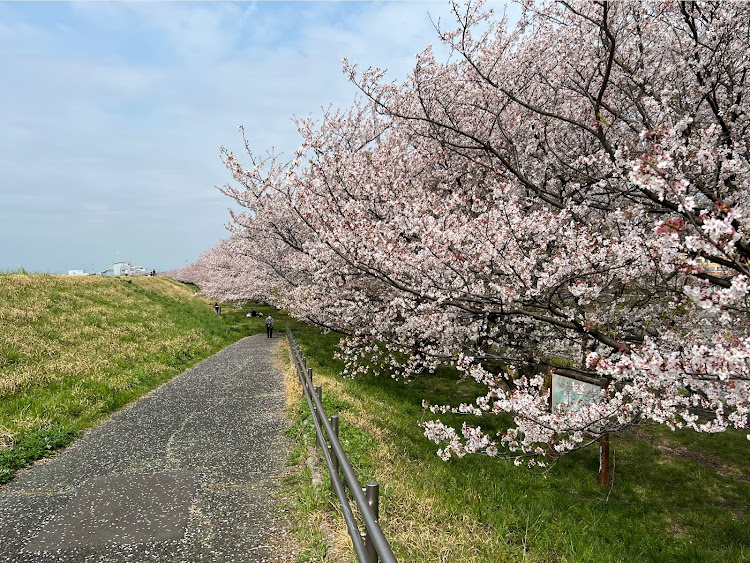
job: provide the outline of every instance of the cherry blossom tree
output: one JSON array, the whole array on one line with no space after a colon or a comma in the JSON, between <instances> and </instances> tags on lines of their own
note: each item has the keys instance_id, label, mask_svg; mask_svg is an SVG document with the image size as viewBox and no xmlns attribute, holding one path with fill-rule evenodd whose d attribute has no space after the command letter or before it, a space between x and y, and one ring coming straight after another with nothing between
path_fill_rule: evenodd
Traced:
<instances>
[{"instance_id":1,"label":"cherry blossom tree","mask_svg":"<svg viewBox=\"0 0 750 563\"><path fill-rule=\"evenodd\" d=\"M237 184L222 190L247 210L236 215L227 275L216 286L289 308L291 314L350 335L341 348L350 375L370 371L408 378L423 375L443 364L455 366L488 388L472 405L426 405L435 413L451 411L479 417L455 430L436 419L424 424L426 436L441 445L442 458L479 452L537 463L587 445L606 433L647 421L708 432L747 427L750 396L748 312L748 148L750 120L745 93L750 48L750 5L744 3L526 2L521 20L512 27L479 4L454 5L457 28L437 31L452 53L448 62L438 62L427 47L404 84L389 82L381 69L362 70L345 61L344 71L363 94L349 109L328 112L320 122L298 121L302 144L290 162L248 154L249 164L224 149L222 155ZM550 373L601 386L596 403L550 407ZM479 418L510 412L515 424L498 434L482 431Z\"/></svg>"},{"instance_id":2,"label":"cherry blossom tree","mask_svg":"<svg viewBox=\"0 0 750 563\"><path fill-rule=\"evenodd\" d=\"M160 275L185 283L192 283L196 285L201 285L204 281L202 277L204 271L200 257L198 261L188 264L182 268L178 268L164 272Z\"/></svg>"},{"instance_id":3,"label":"cherry blossom tree","mask_svg":"<svg viewBox=\"0 0 750 563\"><path fill-rule=\"evenodd\" d=\"M263 266L256 261L262 257L253 255L253 246L247 244L248 239L235 231L231 236L205 252L194 262L181 268L165 272L164 275L181 282L192 283L200 287L201 293L210 299L224 301L242 301L253 300L271 302L279 278L274 274L264 276Z\"/></svg>"}]
</instances>

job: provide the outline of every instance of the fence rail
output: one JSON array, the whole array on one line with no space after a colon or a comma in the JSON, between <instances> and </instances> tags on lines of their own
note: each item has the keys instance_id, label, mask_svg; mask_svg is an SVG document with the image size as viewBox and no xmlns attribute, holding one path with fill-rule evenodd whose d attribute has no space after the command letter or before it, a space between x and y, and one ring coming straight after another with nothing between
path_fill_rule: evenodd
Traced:
<instances>
[{"instance_id":1,"label":"fence rail","mask_svg":"<svg viewBox=\"0 0 750 563\"><path fill-rule=\"evenodd\" d=\"M322 404L322 386L314 387L312 369L307 368L306 361L288 327L286 333L304 395L311 413L316 432L316 438L331 477L331 488L339 500L347 527L359 563L396 563L397 561L383 533L378 521L379 508L378 504L379 484L375 482L368 482L364 488L360 484L352 467L338 439L338 415L328 418ZM364 522L365 532L360 532L345 489L345 483ZM340 471L344 476L344 481L341 480Z\"/></svg>"}]
</instances>

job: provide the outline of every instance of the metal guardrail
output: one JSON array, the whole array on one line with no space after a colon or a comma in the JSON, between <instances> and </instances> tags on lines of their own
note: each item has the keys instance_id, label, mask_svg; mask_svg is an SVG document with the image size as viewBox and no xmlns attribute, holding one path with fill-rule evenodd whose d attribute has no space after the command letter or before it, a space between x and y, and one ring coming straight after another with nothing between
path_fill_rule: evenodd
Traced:
<instances>
[{"instance_id":1,"label":"metal guardrail","mask_svg":"<svg viewBox=\"0 0 750 563\"><path fill-rule=\"evenodd\" d=\"M339 500L347 527L359 563L398 563L383 533L378 521L379 513L379 483L369 481L363 489L338 439L338 416L327 417L322 404L322 386L313 387L312 369L306 368L306 361L288 327L286 332L299 378L316 430L316 440L320 447L331 477L331 488ZM364 523L365 531L361 533L354 515L344 485L348 487ZM339 471L344 474L345 484L341 479ZM329 444L325 443L324 428Z\"/></svg>"}]
</instances>

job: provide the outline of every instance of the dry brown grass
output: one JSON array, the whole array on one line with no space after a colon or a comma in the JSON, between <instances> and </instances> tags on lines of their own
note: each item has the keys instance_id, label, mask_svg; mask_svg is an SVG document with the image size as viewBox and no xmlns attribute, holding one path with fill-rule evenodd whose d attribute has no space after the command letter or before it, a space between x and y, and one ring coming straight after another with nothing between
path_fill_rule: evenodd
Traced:
<instances>
[{"instance_id":1,"label":"dry brown grass","mask_svg":"<svg viewBox=\"0 0 750 563\"><path fill-rule=\"evenodd\" d=\"M177 334L164 340L153 335L168 334L173 327L135 296L124 293L120 280L91 277L0 275L0 392L0 397L14 393L33 385L45 385L73 376L84 376L91 379L106 378L112 363L126 363L147 357L155 352L176 354L183 349L200 344L201 335L195 331L184 334ZM132 284L146 290L158 290L172 298L185 298L193 295L187 287L178 287L170 280L143 277L130 280ZM163 365L154 364L150 369L163 370Z\"/></svg>"},{"instance_id":2,"label":"dry brown grass","mask_svg":"<svg viewBox=\"0 0 750 563\"><path fill-rule=\"evenodd\" d=\"M139 373L155 382L176 372L175 367L217 346L216 336L208 339L199 322L186 323L181 317L189 300L198 308L210 308L206 300L196 301L189 287L162 277L113 278L10 274L0 276L0 402L0 448L9 447L26 433L49 427L68 416L68 411L94 416L103 409L108 397L138 385ZM65 395L52 397L56 389L65 387ZM98 384L100 388L92 394L91 389Z\"/></svg>"}]
</instances>

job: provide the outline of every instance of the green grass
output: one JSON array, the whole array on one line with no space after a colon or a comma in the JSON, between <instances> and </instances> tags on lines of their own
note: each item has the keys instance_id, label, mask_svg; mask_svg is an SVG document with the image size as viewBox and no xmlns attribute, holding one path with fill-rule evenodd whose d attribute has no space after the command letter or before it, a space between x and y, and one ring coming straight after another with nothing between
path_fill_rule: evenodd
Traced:
<instances>
[{"instance_id":1,"label":"green grass","mask_svg":"<svg viewBox=\"0 0 750 563\"><path fill-rule=\"evenodd\" d=\"M321 471L320 463L308 463L309 458L311 462L317 458L311 457L311 452L314 448L315 436L312 422L308 411L302 411L300 402L293 408L295 421L286 432L287 437L291 438L292 445L287 464L295 470L288 472L283 481L282 498L286 499L285 504L286 511L292 518L291 530L302 547L297 559L301 561L324 561L329 550L329 539L325 531L330 499L329 491L324 484L316 485L313 481L313 472L318 477Z\"/></svg>"},{"instance_id":2,"label":"green grass","mask_svg":"<svg viewBox=\"0 0 750 563\"><path fill-rule=\"evenodd\" d=\"M436 404L455 403L471 398L477 383L462 382L448 369L406 385L388 378L343 379L338 375L343 365L332 358L338 336L295 324L295 335L323 389L327 414L342 413L342 436L353 436L345 446L362 482L373 478L381 481L381 522L400 561L628 561L750 561L750 473L746 462L750 444L744 432L728 432L717 435L700 435L687 431L672 432L662 427L643 427L612 439L613 485L604 489L597 484L598 450L592 448L566 456L546 474L515 466L510 462L475 455L443 462L435 454L437 447L423 437L419 422L437 417L421 409L422 398ZM324 482L310 498L320 501L307 511L325 510L334 518L336 510ZM458 426L464 421L490 427L502 422L443 414L441 418ZM297 421L305 420L307 408L298 407ZM354 434L345 429L356 425ZM300 561L320 560L301 557Z\"/></svg>"},{"instance_id":3,"label":"green grass","mask_svg":"<svg viewBox=\"0 0 750 563\"><path fill-rule=\"evenodd\" d=\"M245 317L246 311L225 304L222 316L215 315L212 302L194 296L195 288L164 278L97 278L10 273L0 275L0 483L10 481L17 470L43 457L53 455L85 430L192 365L242 337L264 331L263 319ZM267 307L259 307L265 315L272 310Z\"/></svg>"},{"instance_id":4,"label":"green grass","mask_svg":"<svg viewBox=\"0 0 750 563\"><path fill-rule=\"evenodd\" d=\"M342 362L332 359L339 336L294 321L270 307L250 303L239 309L224 303L222 317L214 314L213 303L193 296L195 288L160 278L105 279L19 274L0 274L0 483L10 479L17 469L59 450L87 428L197 362L242 337L265 331L263 317L272 313L280 337L285 323L291 326L314 371L316 383L324 385L323 401L328 414L340 414L341 440L362 482L376 478L381 484L381 523L400 561L490 562L495 561L750 561L750 475L746 462L750 445L743 432L705 435L648 427L613 438L614 484L606 489L596 485L597 451L587 450L565 457L546 474L516 467L510 463L477 455L442 463L435 454L437 447L423 437L419 422L435 417L422 409L421 402L454 403L471 399L478 387L471 381L459 383L455 373L445 369L407 385L387 378L341 379ZM294 421L288 433L294 444L285 485L295 532L301 543L298 561L352 561L342 517L330 490L326 472L309 465L308 456L314 442L309 415L297 392L289 411ZM441 419L459 426L467 417L443 415ZM323 474L323 483L314 486L309 480L316 470ZM469 419L490 428L503 422ZM253 306L263 318L245 317Z\"/></svg>"}]
</instances>

